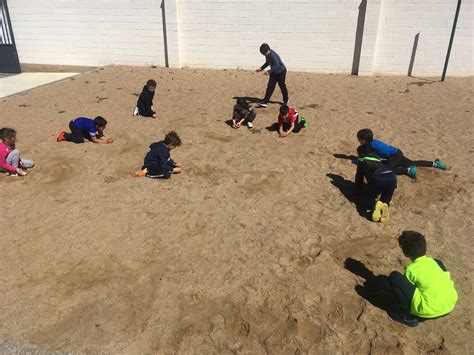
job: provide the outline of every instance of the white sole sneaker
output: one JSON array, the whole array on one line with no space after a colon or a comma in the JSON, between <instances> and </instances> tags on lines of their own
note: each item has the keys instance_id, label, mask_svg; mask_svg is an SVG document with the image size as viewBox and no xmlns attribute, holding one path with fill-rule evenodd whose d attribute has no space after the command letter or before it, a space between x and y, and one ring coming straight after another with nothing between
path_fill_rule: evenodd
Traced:
<instances>
[{"instance_id":1,"label":"white sole sneaker","mask_svg":"<svg viewBox=\"0 0 474 355\"><path fill-rule=\"evenodd\" d=\"M269 104L263 103L258 103L257 105L260 107L265 107L265 109L268 105Z\"/></svg>"},{"instance_id":2,"label":"white sole sneaker","mask_svg":"<svg viewBox=\"0 0 474 355\"><path fill-rule=\"evenodd\" d=\"M138 107L135 107L133 114L133 116L137 116L139 113Z\"/></svg>"},{"instance_id":3,"label":"white sole sneaker","mask_svg":"<svg viewBox=\"0 0 474 355\"><path fill-rule=\"evenodd\" d=\"M249 128L253 128L253 124L251 122L247 122L248 129Z\"/></svg>"}]
</instances>

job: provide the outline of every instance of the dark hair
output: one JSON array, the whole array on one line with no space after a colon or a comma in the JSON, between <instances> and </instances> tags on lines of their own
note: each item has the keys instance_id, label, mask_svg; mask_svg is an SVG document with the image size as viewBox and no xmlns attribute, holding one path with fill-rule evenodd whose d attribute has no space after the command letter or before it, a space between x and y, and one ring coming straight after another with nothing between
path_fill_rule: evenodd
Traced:
<instances>
[{"instance_id":1,"label":"dark hair","mask_svg":"<svg viewBox=\"0 0 474 355\"><path fill-rule=\"evenodd\" d=\"M377 156L373 149L368 145L370 144L362 144L357 148L357 152L359 157L369 156Z\"/></svg>"},{"instance_id":2,"label":"dark hair","mask_svg":"<svg viewBox=\"0 0 474 355\"><path fill-rule=\"evenodd\" d=\"M426 242L425 238L421 233L414 231L403 231L398 240L401 248L404 254L408 257L413 260L426 254Z\"/></svg>"},{"instance_id":3,"label":"dark hair","mask_svg":"<svg viewBox=\"0 0 474 355\"><path fill-rule=\"evenodd\" d=\"M286 105L281 105L280 108L280 115L284 116L288 114L289 110L289 107Z\"/></svg>"},{"instance_id":4,"label":"dark hair","mask_svg":"<svg viewBox=\"0 0 474 355\"><path fill-rule=\"evenodd\" d=\"M260 50L259 48L261 54L265 55L270 49L270 47L267 43L263 43L262 45L261 43Z\"/></svg>"},{"instance_id":5,"label":"dark hair","mask_svg":"<svg viewBox=\"0 0 474 355\"><path fill-rule=\"evenodd\" d=\"M0 130L0 139L4 140L4 139L16 136L16 132L17 133L14 129L5 127Z\"/></svg>"},{"instance_id":6,"label":"dark hair","mask_svg":"<svg viewBox=\"0 0 474 355\"><path fill-rule=\"evenodd\" d=\"M249 107L250 109L249 103L246 99L242 98L238 98L236 102L237 102L238 105L243 106L243 107L248 109Z\"/></svg>"},{"instance_id":7,"label":"dark hair","mask_svg":"<svg viewBox=\"0 0 474 355\"><path fill-rule=\"evenodd\" d=\"M171 131L167 133L164 139L164 141L166 145L172 145L176 147L180 146L181 144L181 140L177 133L175 131Z\"/></svg>"},{"instance_id":8,"label":"dark hair","mask_svg":"<svg viewBox=\"0 0 474 355\"><path fill-rule=\"evenodd\" d=\"M362 129L358 131L357 136L358 139L361 140L365 141L367 143L371 143L369 142L373 141L373 132L369 129L365 128L367 129Z\"/></svg>"},{"instance_id":9,"label":"dark hair","mask_svg":"<svg viewBox=\"0 0 474 355\"><path fill-rule=\"evenodd\" d=\"M151 79L147 81L146 85L150 87L156 88L157 84L155 80Z\"/></svg>"},{"instance_id":10,"label":"dark hair","mask_svg":"<svg viewBox=\"0 0 474 355\"><path fill-rule=\"evenodd\" d=\"M108 124L107 123L106 119L100 116L97 116L94 120L94 122L95 126L100 127L104 127Z\"/></svg>"}]
</instances>

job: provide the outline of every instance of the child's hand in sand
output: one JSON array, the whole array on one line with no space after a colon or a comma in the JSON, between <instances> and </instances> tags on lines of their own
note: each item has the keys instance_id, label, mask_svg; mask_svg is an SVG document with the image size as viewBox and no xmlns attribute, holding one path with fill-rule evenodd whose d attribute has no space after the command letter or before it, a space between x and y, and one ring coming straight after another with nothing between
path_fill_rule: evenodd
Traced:
<instances>
[{"instance_id":1,"label":"child's hand in sand","mask_svg":"<svg viewBox=\"0 0 474 355\"><path fill-rule=\"evenodd\" d=\"M284 138L288 136L288 133L287 132L284 132L280 133L279 137L282 138Z\"/></svg>"},{"instance_id":2,"label":"child's hand in sand","mask_svg":"<svg viewBox=\"0 0 474 355\"><path fill-rule=\"evenodd\" d=\"M240 128L241 124L239 123L235 123L233 126L233 128L237 129Z\"/></svg>"},{"instance_id":3,"label":"child's hand in sand","mask_svg":"<svg viewBox=\"0 0 474 355\"><path fill-rule=\"evenodd\" d=\"M182 165L179 163L175 162L175 167L180 168L182 168Z\"/></svg>"},{"instance_id":4,"label":"child's hand in sand","mask_svg":"<svg viewBox=\"0 0 474 355\"><path fill-rule=\"evenodd\" d=\"M177 167L173 168L173 173L181 173L182 171L180 167Z\"/></svg>"},{"instance_id":5,"label":"child's hand in sand","mask_svg":"<svg viewBox=\"0 0 474 355\"><path fill-rule=\"evenodd\" d=\"M27 172L19 168L16 168L16 172L19 176L23 176L27 175Z\"/></svg>"},{"instance_id":6,"label":"child's hand in sand","mask_svg":"<svg viewBox=\"0 0 474 355\"><path fill-rule=\"evenodd\" d=\"M111 138L107 138L106 141L106 143L111 144L109 143L113 143L113 139Z\"/></svg>"},{"instance_id":7,"label":"child's hand in sand","mask_svg":"<svg viewBox=\"0 0 474 355\"><path fill-rule=\"evenodd\" d=\"M257 67L256 72L261 72L263 70L259 68L258 69Z\"/></svg>"},{"instance_id":8,"label":"child's hand in sand","mask_svg":"<svg viewBox=\"0 0 474 355\"><path fill-rule=\"evenodd\" d=\"M152 116L153 118L157 118L157 114L155 112Z\"/></svg>"}]
</instances>

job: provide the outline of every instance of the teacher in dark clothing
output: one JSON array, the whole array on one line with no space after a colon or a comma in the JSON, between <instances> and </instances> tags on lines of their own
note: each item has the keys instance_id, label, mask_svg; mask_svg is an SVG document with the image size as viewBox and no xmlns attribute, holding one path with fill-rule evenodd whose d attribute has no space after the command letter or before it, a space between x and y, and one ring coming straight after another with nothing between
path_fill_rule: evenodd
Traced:
<instances>
[{"instance_id":1,"label":"teacher in dark clothing","mask_svg":"<svg viewBox=\"0 0 474 355\"><path fill-rule=\"evenodd\" d=\"M268 71L264 71L265 75L269 75L269 79L264 99L258 105L266 108L275 88L277 82L282 92L283 100L283 104L286 105L288 104L288 93L285 81L287 72L286 68L279 55L275 51L271 50L267 43L263 43L260 47L260 53L266 57L266 62L259 68L255 71L259 72L263 71L269 65L271 69L267 72Z\"/></svg>"}]
</instances>

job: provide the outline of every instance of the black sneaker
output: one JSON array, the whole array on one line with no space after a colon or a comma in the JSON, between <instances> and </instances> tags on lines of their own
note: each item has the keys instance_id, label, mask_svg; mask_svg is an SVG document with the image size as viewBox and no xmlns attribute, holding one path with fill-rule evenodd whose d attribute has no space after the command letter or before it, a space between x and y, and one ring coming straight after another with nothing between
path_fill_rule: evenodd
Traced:
<instances>
[{"instance_id":1,"label":"black sneaker","mask_svg":"<svg viewBox=\"0 0 474 355\"><path fill-rule=\"evenodd\" d=\"M262 101L262 102L257 103L257 105L260 107L264 107L265 109L268 105L268 103L266 103Z\"/></svg>"},{"instance_id":2,"label":"black sneaker","mask_svg":"<svg viewBox=\"0 0 474 355\"><path fill-rule=\"evenodd\" d=\"M387 312L390 317L390 318L398 322L411 327L415 327L419 325L419 320L415 317L403 313L395 312Z\"/></svg>"}]
</instances>

